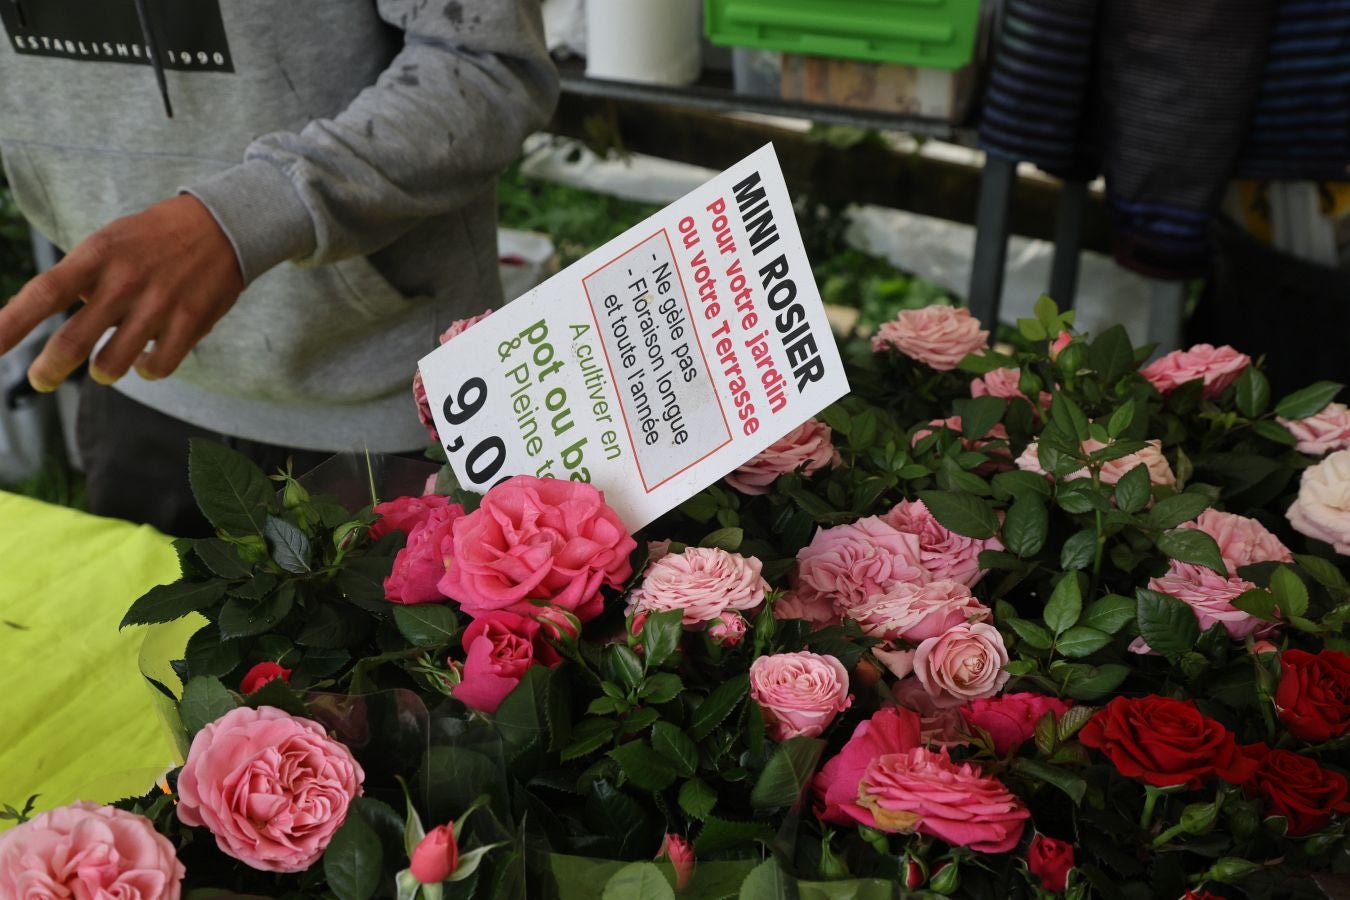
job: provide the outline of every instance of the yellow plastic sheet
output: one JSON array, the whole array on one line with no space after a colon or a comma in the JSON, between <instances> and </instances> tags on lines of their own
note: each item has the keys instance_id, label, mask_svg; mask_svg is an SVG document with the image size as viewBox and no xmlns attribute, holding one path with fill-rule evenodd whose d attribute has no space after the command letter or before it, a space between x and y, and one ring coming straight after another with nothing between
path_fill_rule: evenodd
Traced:
<instances>
[{"instance_id":1,"label":"yellow plastic sheet","mask_svg":"<svg viewBox=\"0 0 1350 900\"><path fill-rule=\"evenodd\" d=\"M178 567L170 539L149 528L96 517L0 491L0 802L21 806L29 795L39 793L39 810L81 799L104 802L144 793L175 761L176 753L155 710L155 699L137 664L146 629L116 627L129 605L150 587L177 579Z\"/></svg>"}]
</instances>

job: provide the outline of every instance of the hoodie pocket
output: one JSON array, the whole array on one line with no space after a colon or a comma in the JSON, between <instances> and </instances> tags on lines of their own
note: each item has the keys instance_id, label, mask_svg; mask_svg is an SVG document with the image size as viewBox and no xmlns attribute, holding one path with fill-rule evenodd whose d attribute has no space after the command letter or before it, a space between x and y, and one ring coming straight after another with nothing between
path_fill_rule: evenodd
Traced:
<instances>
[{"instance_id":1,"label":"hoodie pocket","mask_svg":"<svg viewBox=\"0 0 1350 900\"><path fill-rule=\"evenodd\" d=\"M373 321L386 320L389 316L405 312L429 300L424 296L407 296L392 285L366 257L360 256L330 264L340 288L345 293L344 302L367 319Z\"/></svg>"}]
</instances>

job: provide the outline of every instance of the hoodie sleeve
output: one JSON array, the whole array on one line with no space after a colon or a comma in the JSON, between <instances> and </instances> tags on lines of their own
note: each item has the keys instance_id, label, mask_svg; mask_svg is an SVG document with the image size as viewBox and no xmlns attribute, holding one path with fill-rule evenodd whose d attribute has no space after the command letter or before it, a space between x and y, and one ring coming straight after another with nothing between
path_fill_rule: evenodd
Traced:
<instances>
[{"instance_id":1,"label":"hoodie sleeve","mask_svg":"<svg viewBox=\"0 0 1350 900\"><path fill-rule=\"evenodd\" d=\"M275 133L258 138L247 150L244 162L186 190L206 205L234 245L246 284L287 259L302 265L320 265L382 249L428 217L446 214L482 194L517 154L525 137L546 123L558 98L557 74L545 48L538 0L464 0L446 6L446 13L406 17L410 0L378 0L379 17L405 32L404 46L380 78L336 117L312 121L298 133Z\"/></svg>"}]
</instances>

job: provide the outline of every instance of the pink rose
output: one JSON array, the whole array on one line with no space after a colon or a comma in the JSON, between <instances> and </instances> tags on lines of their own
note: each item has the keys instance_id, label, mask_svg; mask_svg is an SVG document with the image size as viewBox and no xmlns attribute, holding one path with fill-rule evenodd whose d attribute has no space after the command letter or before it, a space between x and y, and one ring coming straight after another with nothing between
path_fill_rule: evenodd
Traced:
<instances>
[{"instance_id":1,"label":"pink rose","mask_svg":"<svg viewBox=\"0 0 1350 900\"><path fill-rule=\"evenodd\" d=\"M1240 567L1268 561L1293 562L1292 553L1278 538L1255 519L1212 509L1206 509L1194 522L1183 523L1180 527L1200 530L1212 536L1218 544L1224 563L1232 574Z\"/></svg>"},{"instance_id":2,"label":"pink rose","mask_svg":"<svg viewBox=\"0 0 1350 900\"><path fill-rule=\"evenodd\" d=\"M269 682L279 678L288 684L293 670L281 666L277 663L272 661L263 661L250 668L241 681L240 690L244 695L252 694Z\"/></svg>"},{"instance_id":3,"label":"pink rose","mask_svg":"<svg viewBox=\"0 0 1350 900\"><path fill-rule=\"evenodd\" d=\"M813 631L837 624L841 621L829 597L804 585L797 585L781 594L774 602L773 609L774 618L782 620L801 620L810 623Z\"/></svg>"},{"instance_id":4,"label":"pink rose","mask_svg":"<svg viewBox=\"0 0 1350 900\"><path fill-rule=\"evenodd\" d=\"M1288 519L1293 528L1306 536L1331 544L1338 553L1350 556L1350 450L1342 450L1329 455L1320 463L1304 471L1301 480L1298 496L1287 512Z\"/></svg>"},{"instance_id":5,"label":"pink rose","mask_svg":"<svg viewBox=\"0 0 1350 900\"><path fill-rule=\"evenodd\" d=\"M362 793L363 771L346 746L328 737L317 721L295 717L271 706L252 709L241 706L202 729L194 738L178 782L178 817L186 826L206 826L213 834L221 851L253 868L265 871L291 873L305 870L317 861L346 817L351 800Z\"/></svg>"},{"instance_id":6,"label":"pink rose","mask_svg":"<svg viewBox=\"0 0 1350 900\"><path fill-rule=\"evenodd\" d=\"M648 541L648 553L647 566L650 567L670 554L673 542L668 539L657 541Z\"/></svg>"},{"instance_id":7,"label":"pink rose","mask_svg":"<svg viewBox=\"0 0 1350 900\"><path fill-rule=\"evenodd\" d=\"M1332 452L1350 448L1350 407L1340 403L1331 403L1315 415L1294 421L1277 416L1279 422L1289 430L1296 440L1296 449L1302 453L1319 456Z\"/></svg>"},{"instance_id":8,"label":"pink rose","mask_svg":"<svg viewBox=\"0 0 1350 900\"><path fill-rule=\"evenodd\" d=\"M426 520L434 510L443 509L451 505L450 497L433 494L424 494L417 497L401 497L375 505L372 511L381 517L369 527L369 535L372 541L377 541L395 530L408 536L416 525Z\"/></svg>"},{"instance_id":9,"label":"pink rose","mask_svg":"<svg viewBox=\"0 0 1350 900\"><path fill-rule=\"evenodd\" d=\"M1100 475L1103 484L1114 485L1129 471L1141 464L1147 467L1151 483L1155 486L1176 486L1176 477L1162 451L1160 440L1151 440L1143 450L1103 463ZM1032 441L1016 461L1016 466L1020 469L1049 477L1049 473L1040 465L1037 441ZM1102 449L1108 445L1090 438L1081 445L1084 453L1092 453ZM1089 470L1085 467L1073 472L1063 478L1065 482L1090 477Z\"/></svg>"},{"instance_id":10,"label":"pink rose","mask_svg":"<svg viewBox=\"0 0 1350 900\"><path fill-rule=\"evenodd\" d=\"M442 824L427 832L415 848L411 856L409 869L416 880L423 884L441 884L458 868L459 852L452 825Z\"/></svg>"},{"instance_id":11,"label":"pink rose","mask_svg":"<svg viewBox=\"0 0 1350 900\"><path fill-rule=\"evenodd\" d=\"M752 664L749 671L751 697L761 705L770 736L775 740L782 741L798 736L819 736L839 714L851 705L848 672L836 657L803 651L758 657Z\"/></svg>"},{"instance_id":12,"label":"pink rose","mask_svg":"<svg viewBox=\"0 0 1350 900\"><path fill-rule=\"evenodd\" d=\"M396 555L390 575L384 579L385 599L399 604L415 604L431 602L442 602L446 599L439 586L446 573L446 559L451 543L454 524L465 516L463 507L456 503L432 509L424 519L412 527L405 545Z\"/></svg>"},{"instance_id":13,"label":"pink rose","mask_svg":"<svg viewBox=\"0 0 1350 900\"><path fill-rule=\"evenodd\" d=\"M575 615L583 623L598 616L603 606L602 586L620 588L632 573L629 557L637 545L613 509L606 505L601 492L588 483L517 476L489 490L478 509L454 522L452 555L439 587L443 594L457 601L466 613L475 617L497 609L524 615L536 614L535 600L549 602Z\"/></svg>"},{"instance_id":14,"label":"pink rose","mask_svg":"<svg viewBox=\"0 0 1350 900\"><path fill-rule=\"evenodd\" d=\"M769 492L774 481L781 475L799 471L808 476L827 466L838 465L840 458L832 443L832 431L829 426L812 417L749 461L725 477L726 482L741 493L749 495L763 495Z\"/></svg>"},{"instance_id":15,"label":"pink rose","mask_svg":"<svg viewBox=\"0 0 1350 900\"><path fill-rule=\"evenodd\" d=\"M1050 344L1048 350L1048 355L1051 360L1057 360L1059 356L1068 345L1072 342L1073 338L1072 334L1067 331L1061 331L1055 339Z\"/></svg>"},{"instance_id":16,"label":"pink rose","mask_svg":"<svg viewBox=\"0 0 1350 900\"><path fill-rule=\"evenodd\" d=\"M1268 634L1276 627L1232 606L1231 601L1256 586L1234 575L1221 575L1206 567L1174 561L1164 575L1150 580L1149 589L1171 596L1187 604L1196 615L1201 631L1205 631L1217 622L1222 623L1232 640L1242 640L1254 633Z\"/></svg>"},{"instance_id":17,"label":"pink rose","mask_svg":"<svg viewBox=\"0 0 1350 900\"><path fill-rule=\"evenodd\" d=\"M905 678L893 686L891 693L896 703L901 707L915 712L920 717L920 736L922 745L930 747L948 747L969 745L971 741L965 721L957 706L949 704L945 697L941 704L935 700L917 678Z\"/></svg>"},{"instance_id":18,"label":"pink rose","mask_svg":"<svg viewBox=\"0 0 1350 900\"><path fill-rule=\"evenodd\" d=\"M419 419L426 429L430 440L439 443L439 436L435 429L434 419L427 398L420 370L415 373L413 383L413 391ZM462 333L470 327L485 319L492 313L491 309L479 315L455 321L439 338L439 343L443 344Z\"/></svg>"},{"instance_id":19,"label":"pink rose","mask_svg":"<svg viewBox=\"0 0 1350 900\"><path fill-rule=\"evenodd\" d=\"M945 429L958 436L964 449L977 451L986 448L992 443L1002 441L1004 445L990 448L989 455L1011 460L1011 454L1006 445L1009 435L1003 423L995 423L983 438L971 439L961 436L963 427L961 415L941 419L934 419L916 429L911 439L911 447L915 447L925 438L932 434L938 429Z\"/></svg>"},{"instance_id":20,"label":"pink rose","mask_svg":"<svg viewBox=\"0 0 1350 900\"><path fill-rule=\"evenodd\" d=\"M695 862L695 854L692 845L684 838L677 834L667 833L664 838L656 859L669 859L674 870L676 878L675 888L677 892L683 891L687 886L692 875Z\"/></svg>"},{"instance_id":21,"label":"pink rose","mask_svg":"<svg viewBox=\"0 0 1350 900\"><path fill-rule=\"evenodd\" d=\"M1203 379L1204 385L1203 397L1215 400L1251 363L1251 358L1229 346L1215 347L1209 344L1197 344L1186 350L1173 351L1144 367L1140 372L1161 394L1168 395L1184 384Z\"/></svg>"},{"instance_id":22,"label":"pink rose","mask_svg":"<svg viewBox=\"0 0 1350 900\"><path fill-rule=\"evenodd\" d=\"M731 647L737 646L741 641L746 633L748 625L746 620L740 613L727 611L723 613L709 625L707 632L710 639L720 646Z\"/></svg>"},{"instance_id":23,"label":"pink rose","mask_svg":"<svg viewBox=\"0 0 1350 900\"><path fill-rule=\"evenodd\" d=\"M872 339L873 352L881 352L892 349L940 371L953 370L965 356L988 348L989 332L980 328L980 322L971 315L968 309L935 305L919 309L901 311L895 320L882 324Z\"/></svg>"},{"instance_id":24,"label":"pink rose","mask_svg":"<svg viewBox=\"0 0 1350 900\"><path fill-rule=\"evenodd\" d=\"M853 523L818 530L809 545L798 552L797 579L802 587L808 588L829 599L838 614L863 603L897 583L932 580L922 563L919 535L903 533L880 517L867 517Z\"/></svg>"},{"instance_id":25,"label":"pink rose","mask_svg":"<svg viewBox=\"0 0 1350 900\"><path fill-rule=\"evenodd\" d=\"M681 553L666 555L650 566L641 584L629 597L629 612L640 611L654 612L680 610L685 627L702 626L717 619L726 611L752 610L762 605L768 585L761 576L762 564L757 558L740 556L717 548L689 547Z\"/></svg>"},{"instance_id":26,"label":"pink rose","mask_svg":"<svg viewBox=\"0 0 1350 900\"><path fill-rule=\"evenodd\" d=\"M1031 399L1020 390L1021 369L1008 367L996 369L972 380L971 387L972 398L987 396L1010 400L1021 399L1031 403ZM1046 391L1041 391L1033 407L1049 408L1053 397Z\"/></svg>"},{"instance_id":27,"label":"pink rose","mask_svg":"<svg viewBox=\"0 0 1350 900\"><path fill-rule=\"evenodd\" d=\"M863 604L849 610L848 617L857 620L867 635L885 640L915 643L941 635L959 623L984 621L990 618L992 612L977 600L965 585L956 581L938 580L927 584L897 584Z\"/></svg>"},{"instance_id":28,"label":"pink rose","mask_svg":"<svg viewBox=\"0 0 1350 900\"><path fill-rule=\"evenodd\" d=\"M825 763L813 780L812 787L818 799L816 814L819 819L836 824L848 825L855 821L863 821L871 814L857 805L859 783L865 771L873 760L888 754L905 752L920 746L919 718L913 711L892 707L884 707L856 727L851 737L834 757Z\"/></svg>"},{"instance_id":29,"label":"pink rose","mask_svg":"<svg viewBox=\"0 0 1350 900\"><path fill-rule=\"evenodd\" d=\"M59 898L95 900L179 900L185 869L177 859L174 845L157 831L148 819L113 807L78 802L41 813L0 835L0 897L16 900L43 900Z\"/></svg>"},{"instance_id":30,"label":"pink rose","mask_svg":"<svg viewBox=\"0 0 1350 900\"><path fill-rule=\"evenodd\" d=\"M1036 725L1049 711L1058 719L1072 706L1071 702L1039 694L1023 692L973 700L959 710L967 724L971 729L982 729L989 733L996 753L1002 756L1017 748L1034 735Z\"/></svg>"},{"instance_id":31,"label":"pink rose","mask_svg":"<svg viewBox=\"0 0 1350 900\"><path fill-rule=\"evenodd\" d=\"M997 537L980 540L956 534L940 524L920 500L899 502L885 517L884 521L903 534L917 537L920 547L920 564L929 577L923 580L949 580L973 587L986 573L978 564L979 554L985 550L1000 551L1004 547Z\"/></svg>"},{"instance_id":32,"label":"pink rose","mask_svg":"<svg viewBox=\"0 0 1350 900\"><path fill-rule=\"evenodd\" d=\"M991 624L966 622L955 626L939 637L926 639L917 647L914 662L914 674L936 705L943 707L959 706L966 701L991 696L999 692L1010 676L1004 669L1009 659L1001 634Z\"/></svg>"},{"instance_id":33,"label":"pink rose","mask_svg":"<svg viewBox=\"0 0 1350 900\"><path fill-rule=\"evenodd\" d=\"M504 698L516 687L526 671L536 660L536 644L542 626L537 620L508 612L497 611L483 614L468 625L461 639L466 656L461 682L452 690L453 696L470 708L487 713L495 713Z\"/></svg>"},{"instance_id":34,"label":"pink rose","mask_svg":"<svg viewBox=\"0 0 1350 900\"><path fill-rule=\"evenodd\" d=\"M973 763L954 764L945 750L936 752L920 747L879 757L870 762L860 781L857 805L869 814L861 823L885 831L924 834L983 853L1005 853L1018 844L1030 812L997 778L986 775Z\"/></svg>"}]
</instances>

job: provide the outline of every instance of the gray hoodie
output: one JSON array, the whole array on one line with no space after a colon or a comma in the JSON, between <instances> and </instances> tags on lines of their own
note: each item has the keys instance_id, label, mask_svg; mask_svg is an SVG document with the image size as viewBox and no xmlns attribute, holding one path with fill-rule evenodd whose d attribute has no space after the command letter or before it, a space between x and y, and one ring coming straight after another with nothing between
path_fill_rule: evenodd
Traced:
<instances>
[{"instance_id":1,"label":"gray hoodie","mask_svg":"<svg viewBox=\"0 0 1350 900\"><path fill-rule=\"evenodd\" d=\"M117 387L135 400L196 425L254 440L317 450L403 451L425 444L408 388L416 365L450 322L501 302L496 249L495 180L529 132L543 126L556 100L557 76L544 48L538 0L0 0L6 40L0 50L0 147L7 175L23 211L58 247L69 248L105 224L186 190L206 204L232 242L249 288L170 380L151 383L129 374Z\"/></svg>"}]
</instances>

